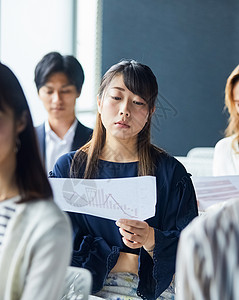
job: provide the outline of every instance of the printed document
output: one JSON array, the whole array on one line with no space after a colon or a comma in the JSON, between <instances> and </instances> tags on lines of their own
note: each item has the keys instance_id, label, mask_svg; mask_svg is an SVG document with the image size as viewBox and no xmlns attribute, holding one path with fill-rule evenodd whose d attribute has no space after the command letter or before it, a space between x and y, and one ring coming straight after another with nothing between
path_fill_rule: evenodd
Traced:
<instances>
[{"instance_id":1,"label":"printed document","mask_svg":"<svg viewBox=\"0 0 239 300\"><path fill-rule=\"evenodd\" d=\"M156 195L156 178L153 176L142 176L137 177L110 179L88 179L54 178L49 179L52 187L55 201L61 209L65 211L83 213L105 218L115 220L122 218L144 220L154 216L155 215Z\"/></svg>"},{"instance_id":2,"label":"printed document","mask_svg":"<svg viewBox=\"0 0 239 300\"><path fill-rule=\"evenodd\" d=\"M239 176L235 175L231 176L197 177L192 177L192 179L196 193L199 209L201 211L205 211L209 207L216 204L220 204L233 198L239 198Z\"/></svg>"}]
</instances>

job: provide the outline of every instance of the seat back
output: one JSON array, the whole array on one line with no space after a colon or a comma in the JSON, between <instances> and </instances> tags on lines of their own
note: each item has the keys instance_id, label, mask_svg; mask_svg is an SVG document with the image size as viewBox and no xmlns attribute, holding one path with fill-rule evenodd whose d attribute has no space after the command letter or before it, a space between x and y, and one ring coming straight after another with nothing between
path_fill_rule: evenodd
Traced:
<instances>
[{"instance_id":1,"label":"seat back","mask_svg":"<svg viewBox=\"0 0 239 300\"><path fill-rule=\"evenodd\" d=\"M213 159L214 151L214 147L194 147L196 148L192 148L187 154L187 158L188 157L200 158Z\"/></svg>"},{"instance_id":2,"label":"seat back","mask_svg":"<svg viewBox=\"0 0 239 300\"><path fill-rule=\"evenodd\" d=\"M197 148L192 148L187 154L187 156L175 156L185 167L187 171L195 177L204 176L213 176L213 165L214 147L195 147Z\"/></svg>"}]
</instances>

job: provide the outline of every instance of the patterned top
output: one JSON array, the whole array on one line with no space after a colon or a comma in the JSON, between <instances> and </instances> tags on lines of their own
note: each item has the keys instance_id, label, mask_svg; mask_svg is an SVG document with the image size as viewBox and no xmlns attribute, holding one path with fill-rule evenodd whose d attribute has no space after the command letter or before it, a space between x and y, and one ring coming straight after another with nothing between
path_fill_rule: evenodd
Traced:
<instances>
[{"instance_id":1,"label":"patterned top","mask_svg":"<svg viewBox=\"0 0 239 300\"><path fill-rule=\"evenodd\" d=\"M16 205L18 205L14 202L19 199L19 196L17 196L10 199L3 201L0 202L0 254L1 256L2 247L4 240L5 233L10 219L11 219L16 211Z\"/></svg>"},{"instance_id":2,"label":"patterned top","mask_svg":"<svg viewBox=\"0 0 239 300\"><path fill-rule=\"evenodd\" d=\"M239 249L239 199L235 199L227 202L222 206L215 207L203 215L195 219L182 233L180 238L177 256L176 278L177 300L193 299L197 300L206 299L221 299L225 300L232 299L239 299L239 261L238 257Z\"/></svg>"}]
</instances>

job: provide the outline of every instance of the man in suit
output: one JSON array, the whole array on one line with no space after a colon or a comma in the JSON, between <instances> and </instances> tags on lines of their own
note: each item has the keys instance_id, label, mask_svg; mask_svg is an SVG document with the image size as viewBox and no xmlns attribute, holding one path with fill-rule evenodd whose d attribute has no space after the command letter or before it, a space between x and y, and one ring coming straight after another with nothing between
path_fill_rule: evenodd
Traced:
<instances>
[{"instance_id":1,"label":"man in suit","mask_svg":"<svg viewBox=\"0 0 239 300\"><path fill-rule=\"evenodd\" d=\"M36 128L40 151L44 163L48 172L52 170L57 158L70 151L76 150L86 143L90 138L93 130L85 126L75 117L75 106L76 100L80 95L84 79L84 73L81 65L75 57L68 55L63 56L57 52L50 52L44 56L35 68L35 82L39 97L42 101L45 108L48 114L48 120Z\"/></svg>"}]
</instances>

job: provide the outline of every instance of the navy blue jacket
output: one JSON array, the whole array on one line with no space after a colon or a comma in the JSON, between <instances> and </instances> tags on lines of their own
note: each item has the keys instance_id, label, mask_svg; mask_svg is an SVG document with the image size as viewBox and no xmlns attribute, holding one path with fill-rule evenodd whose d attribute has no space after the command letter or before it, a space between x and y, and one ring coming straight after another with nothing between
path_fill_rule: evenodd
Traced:
<instances>
[{"instance_id":1,"label":"navy blue jacket","mask_svg":"<svg viewBox=\"0 0 239 300\"><path fill-rule=\"evenodd\" d=\"M72 259L72 265L89 269L93 276L93 292L97 292L103 287L106 277L116 263L120 252L134 253L139 255L139 283L137 291L138 295L145 299L156 299L171 283L175 270L176 251L180 233L189 223L192 219L198 215L195 193L190 177L181 163L174 158L164 153L160 154L156 163L157 167L155 173L157 185L157 200L155 216L147 220L148 224L154 228L155 232L155 246L153 258L143 249L130 249L123 243L119 230L114 221L85 214L69 212L73 227L74 235L74 247ZM96 178L112 178L133 177L137 176L138 168L138 162L124 163L117 163L99 160L99 176ZM75 152L71 152L59 158L53 169L52 177L60 177L65 178L69 177L69 169ZM79 179L83 177L85 165L83 165L79 175Z\"/></svg>"},{"instance_id":2,"label":"navy blue jacket","mask_svg":"<svg viewBox=\"0 0 239 300\"><path fill-rule=\"evenodd\" d=\"M77 120L77 124L73 141L71 146L70 151L74 151L78 149L82 146L87 142L88 142L91 137L93 131L92 129L85 126ZM41 157L44 164L45 164L46 147L45 142L45 123L43 123L35 128L38 141L39 148Z\"/></svg>"}]
</instances>

